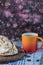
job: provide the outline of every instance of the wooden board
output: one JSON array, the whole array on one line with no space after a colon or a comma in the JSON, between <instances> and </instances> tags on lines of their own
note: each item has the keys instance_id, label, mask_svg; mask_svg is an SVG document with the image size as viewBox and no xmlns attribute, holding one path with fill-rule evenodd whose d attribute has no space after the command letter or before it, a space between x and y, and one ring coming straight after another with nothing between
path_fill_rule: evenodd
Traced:
<instances>
[{"instance_id":1,"label":"wooden board","mask_svg":"<svg viewBox=\"0 0 43 65\"><path fill-rule=\"evenodd\" d=\"M18 53L18 54L11 55L5 56L0 56L0 63L6 63L10 62L17 61L23 58L25 54L22 48L17 47L19 52Z\"/></svg>"}]
</instances>

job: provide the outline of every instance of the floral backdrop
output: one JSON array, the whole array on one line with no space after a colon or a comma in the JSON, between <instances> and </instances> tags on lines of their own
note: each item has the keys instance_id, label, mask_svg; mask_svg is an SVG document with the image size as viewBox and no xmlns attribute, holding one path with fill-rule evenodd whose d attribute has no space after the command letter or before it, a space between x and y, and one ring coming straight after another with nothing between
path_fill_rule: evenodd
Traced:
<instances>
[{"instance_id":1,"label":"floral backdrop","mask_svg":"<svg viewBox=\"0 0 43 65\"><path fill-rule=\"evenodd\" d=\"M22 33L27 32L35 32L39 34L39 36L42 36L43 38L43 0L0 0L0 35L4 35L8 37L9 39L16 40L20 40L21 38Z\"/></svg>"}]
</instances>

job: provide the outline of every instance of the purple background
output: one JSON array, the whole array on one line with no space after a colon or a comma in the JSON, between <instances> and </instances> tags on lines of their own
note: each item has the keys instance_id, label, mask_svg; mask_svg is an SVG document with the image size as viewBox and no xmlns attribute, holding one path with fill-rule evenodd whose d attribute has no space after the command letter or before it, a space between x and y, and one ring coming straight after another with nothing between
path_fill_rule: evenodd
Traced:
<instances>
[{"instance_id":1,"label":"purple background","mask_svg":"<svg viewBox=\"0 0 43 65\"><path fill-rule=\"evenodd\" d=\"M22 33L27 32L35 32L39 34L39 36L42 36L43 38L43 0L0 0L0 35L4 35L8 37L9 39L16 40L20 40L21 38Z\"/></svg>"}]
</instances>

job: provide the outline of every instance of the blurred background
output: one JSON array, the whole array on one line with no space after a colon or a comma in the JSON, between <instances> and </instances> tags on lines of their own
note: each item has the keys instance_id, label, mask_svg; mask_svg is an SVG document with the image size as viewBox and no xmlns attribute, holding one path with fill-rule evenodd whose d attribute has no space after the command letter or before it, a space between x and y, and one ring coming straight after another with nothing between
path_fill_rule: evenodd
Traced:
<instances>
[{"instance_id":1,"label":"blurred background","mask_svg":"<svg viewBox=\"0 0 43 65\"><path fill-rule=\"evenodd\" d=\"M39 36L43 38L43 0L0 0L0 35L4 35L8 37L9 39L14 40L21 40L21 37L22 33L29 32L34 32L39 34Z\"/></svg>"}]
</instances>

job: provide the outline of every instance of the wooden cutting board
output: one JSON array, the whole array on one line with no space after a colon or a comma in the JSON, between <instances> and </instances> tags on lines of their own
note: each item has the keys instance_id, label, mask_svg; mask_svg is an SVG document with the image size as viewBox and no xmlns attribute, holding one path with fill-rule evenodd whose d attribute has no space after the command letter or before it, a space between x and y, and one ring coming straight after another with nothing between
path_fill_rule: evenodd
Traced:
<instances>
[{"instance_id":1,"label":"wooden cutting board","mask_svg":"<svg viewBox=\"0 0 43 65\"><path fill-rule=\"evenodd\" d=\"M17 61L23 58L25 54L22 48L17 47L18 49L18 54L10 55L6 56L8 55L4 56L0 56L0 63L6 63L10 62Z\"/></svg>"}]
</instances>

